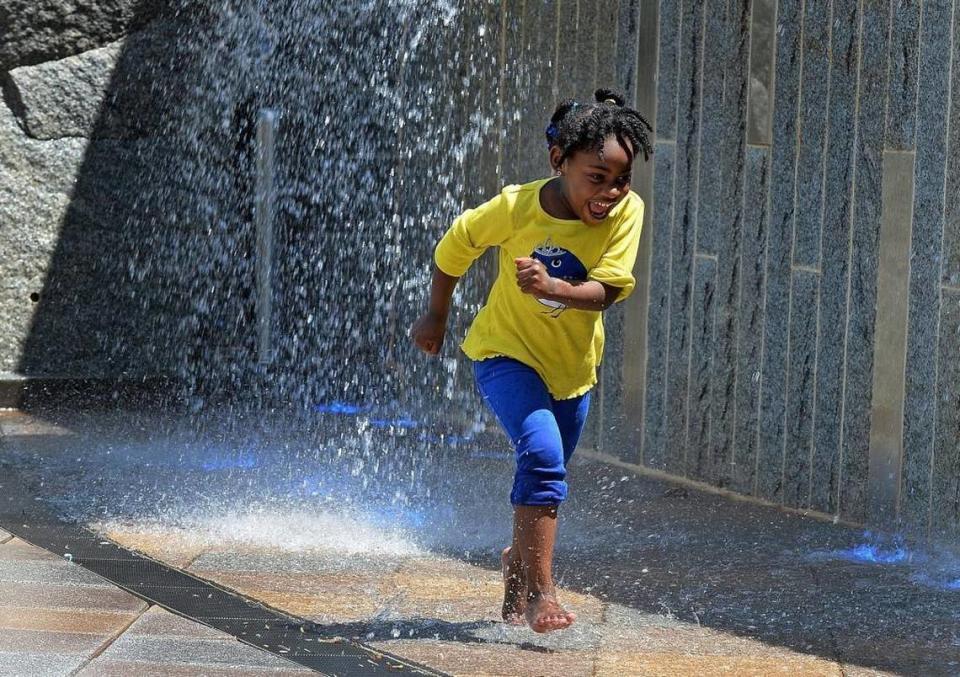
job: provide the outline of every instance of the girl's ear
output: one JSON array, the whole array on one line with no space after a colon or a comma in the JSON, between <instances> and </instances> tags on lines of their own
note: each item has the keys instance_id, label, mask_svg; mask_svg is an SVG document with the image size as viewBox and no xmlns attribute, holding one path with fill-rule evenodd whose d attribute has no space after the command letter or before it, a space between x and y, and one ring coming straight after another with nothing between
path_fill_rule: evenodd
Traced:
<instances>
[{"instance_id":1,"label":"girl's ear","mask_svg":"<svg viewBox=\"0 0 960 677\"><path fill-rule=\"evenodd\" d=\"M562 153L559 147L555 145L550 147L549 152L549 158L551 169L558 174L562 168Z\"/></svg>"}]
</instances>

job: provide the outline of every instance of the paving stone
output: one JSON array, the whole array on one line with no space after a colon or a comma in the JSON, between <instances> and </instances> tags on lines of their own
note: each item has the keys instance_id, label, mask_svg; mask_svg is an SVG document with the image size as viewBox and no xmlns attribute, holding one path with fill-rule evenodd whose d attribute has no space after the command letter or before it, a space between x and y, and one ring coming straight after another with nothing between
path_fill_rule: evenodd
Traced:
<instances>
[{"instance_id":1,"label":"paving stone","mask_svg":"<svg viewBox=\"0 0 960 677\"><path fill-rule=\"evenodd\" d=\"M4 543L8 541L14 537L4 530L0 529L0 544Z\"/></svg>"},{"instance_id":2,"label":"paving stone","mask_svg":"<svg viewBox=\"0 0 960 677\"><path fill-rule=\"evenodd\" d=\"M230 666L240 668L284 668L290 665L287 661L267 652L236 641L225 642L218 639L194 639L178 637L156 636L132 636L122 635L101 654L104 660L113 661L131 661L164 664L174 664L202 666Z\"/></svg>"},{"instance_id":3,"label":"paving stone","mask_svg":"<svg viewBox=\"0 0 960 677\"><path fill-rule=\"evenodd\" d=\"M233 641L233 637L225 633L197 622L177 615L157 606L152 606L135 621L124 633L124 637L153 636Z\"/></svg>"},{"instance_id":4,"label":"paving stone","mask_svg":"<svg viewBox=\"0 0 960 677\"><path fill-rule=\"evenodd\" d=\"M12 653L27 647L38 653L79 654L88 656L93 654L98 648L109 641L110 635L106 634L100 635L85 633L51 631L43 630L22 630L4 629L0 634L0 653Z\"/></svg>"},{"instance_id":5,"label":"paving stone","mask_svg":"<svg viewBox=\"0 0 960 677\"><path fill-rule=\"evenodd\" d=\"M17 537L13 537L0 546L0 562L18 562L29 561L46 562L68 564L62 558L55 555L46 550L33 545Z\"/></svg>"},{"instance_id":6,"label":"paving stone","mask_svg":"<svg viewBox=\"0 0 960 677\"><path fill-rule=\"evenodd\" d=\"M22 583L0 582L0 598L5 606L26 607L38 606L53 609L74 609L86 611L123 611L136 612L146 608L146 603L121 589L97 586L66 586L49 583Z\"/></svg>"},{"instance_id":7,"label":"paving stone","mask_svg":"<svg viewBox=\"0 0 960 677\"><path fill-rule=\"evenodd\" d=\"M64 654L21 651L11 652L0 652L0 675L8 675L12 677L49 677L53 675L66 675L71 674L87 660L86 656L75 654Z\"/></svg>"},{"instance_id":8,"label":"paving stone","mask_svg":"<svg viewBox=\"0 0 960 677\"><path fill-rule=\"evenodd\" d=\"M284 677L291 675L318 674L307 668L298 668L291 662L288 667L270 667L260 666L250 669L239 668L234 666L224 667L203 666L201 671L196 665L164 664L147 664L135 661L117 661L98 658L78 674L83 677L127 677L148 674L152 677L196 677L200 674L204 677Z\"/></svg>"},{"instance_id":9,"label":"paving stone","mask_svg":"<svg viewBox=\"0 0 960 677\"><path fill-rule=\"evenodd\" d=\"M48 609L32 607L21 607L7 606L4 600L0 609L0 634L10 630L32 630L56 632L85 633L101 635L108 635L117 632L130 624L138 612L117 613L111 612L95 612L75 610L66 611L58 609Z\"/></svg>"},{"instance_id":10,"label":"paving stone","mask_svg":"<svg viewBox=\"0 0 960 677\"><path fill-rule=\"evenodd\" d=\"M60 585L76 585L90 587L113 587L111 583L78 565L69 563L62 559L52 562L22 561L4 561L2 557L3 550L0 546L0 581L7 582L48 582Z\"/></svg>"},{"instance_id":11,"label":"paving stone","mask_svg":"<svg viewBox=\"0 0 960 677\"><path fill-rule=\"evenodd\" d=\"M454 675L514 676L519 677L542 675L584 676L593 674L594 655L589 651L547 651L534 647L525 647L496 644L470 644L442 641L397 640L372 643L373 647Z\"/></svg>"},{"instance_id":12,"label":"paving stone","mask_svg":"<svg viewBox=\"0 0 960 677\"><path fill-rule=\"evenodd\" d=\"M842 677L843 673L838 664L813 657L798 656L794 657L759 658L750 656L686 656L676 653L601 652L597 659L595 675L619 676L623 675L669 677L732 675L739 677L765 677L776 674L792 674L807 677Z\"/></svg>"}]
</instances>

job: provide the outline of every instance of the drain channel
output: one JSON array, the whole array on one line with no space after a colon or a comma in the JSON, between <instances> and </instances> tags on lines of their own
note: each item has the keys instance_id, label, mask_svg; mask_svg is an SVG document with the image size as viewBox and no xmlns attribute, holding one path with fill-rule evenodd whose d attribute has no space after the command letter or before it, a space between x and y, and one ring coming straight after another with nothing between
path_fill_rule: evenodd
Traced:
<instances>
[{"instance_id":1,"label":"drain channel","mask_svg":"<svg viewBox=\"0 0 960 677\"><path fill-rule=\"evenodd\" d=\"M63 522L17 482L12 468L2 463L0 490L0 528L32 544L84 567L147 602L229 634L241 641L326 675L335 676L372 676L404 674L443 675L437 671L345 638L319 632L316 624L273 610L211 583L128 550L95 534L81 525Z\"/></svg>"}]
</instances>

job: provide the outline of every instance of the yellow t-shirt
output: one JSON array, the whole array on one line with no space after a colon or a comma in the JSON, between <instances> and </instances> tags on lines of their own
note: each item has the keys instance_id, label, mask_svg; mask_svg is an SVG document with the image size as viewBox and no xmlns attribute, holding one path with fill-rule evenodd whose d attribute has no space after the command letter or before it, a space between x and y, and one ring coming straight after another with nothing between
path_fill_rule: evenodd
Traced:
<instances>
[{"instance_id":1,"label":"yellow t-shirt","mask_svg":"<svg viewBox=\"0 0 960 677\"><path fill-rule=\"evenodd\" d=\"M623 289L616 300L624 300L634 289L633 270L641 233L644 203L636 193L630 192L599 225L588 225L580 220L564 220L547 215L539 201L540 189L551 179L544 179L525 184L506 186L499 196L474 209L469 209L456 219L435 249L435 262L442 272L460 278L487 247L499 246L499 272L486 302L475 318L461 347L473 361L499 356L514 358L536 370L555 399L567 399L586 393L596 382L596 368L602 357L604 338L602 313L565 307L521 292L516 282L515 258L532 257L543 261L552 276L572 280L594 280Z\"/></svg>"}]
</instances>

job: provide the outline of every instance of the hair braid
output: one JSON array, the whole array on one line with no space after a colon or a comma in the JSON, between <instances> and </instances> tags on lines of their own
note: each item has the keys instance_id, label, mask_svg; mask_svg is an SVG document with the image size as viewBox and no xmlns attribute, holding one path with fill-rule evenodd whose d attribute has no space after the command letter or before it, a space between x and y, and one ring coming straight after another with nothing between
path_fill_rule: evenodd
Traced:
<instances>
[{"instance_id":1,"label":"hair braid","mask_svg":"<svg viewBox=\"0 0 960 677\"><path fill-rule=\"evenodd\" d=\"M652 153L650 138L652 127L638 111L625 105L625 98L615 90L601 88L595 91L596 104L582 104L570 99L562 101L555 110L545 133L548 147L558 146L561 151L561 161L576 151L593 149L601 153L606 137L613 135L632 161L639 151L647 161Z\"/></svg>"}]
</instances>

